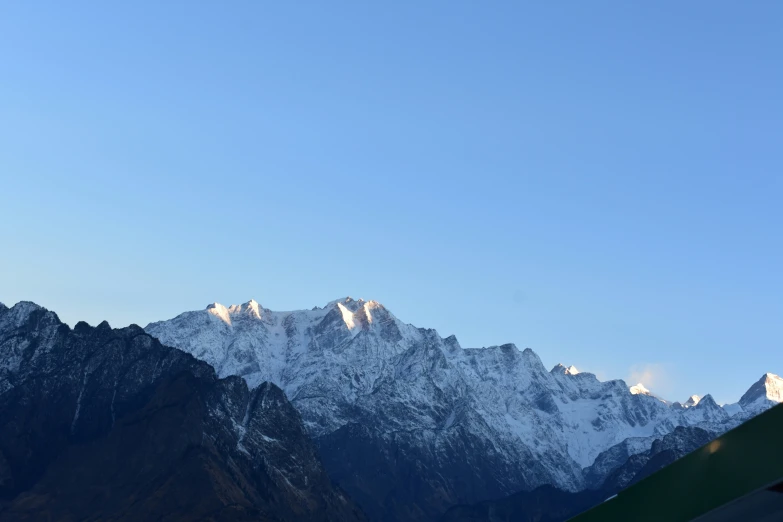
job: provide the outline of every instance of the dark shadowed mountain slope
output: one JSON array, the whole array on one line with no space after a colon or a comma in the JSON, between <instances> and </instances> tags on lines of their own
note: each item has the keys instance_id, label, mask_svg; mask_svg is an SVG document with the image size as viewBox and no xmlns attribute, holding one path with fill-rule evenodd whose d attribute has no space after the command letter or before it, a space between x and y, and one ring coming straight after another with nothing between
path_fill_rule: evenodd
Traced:
<instances>
[{"instance_id":1,"label":"dark shadowed mountain slope","mask_svg":"<svg viewBox=\"0 0 783 522\"><path fill-rule=\"evenodd\" d=\"M344 494L332 486L304 430L299 415L276 386L264 383L251 391L240 377L218 379L210 366L178 350L164 346L135 326L113 331L105 322L95 328L81 322L72 330L53 313L31 303L19 303L12 308L0 307L0 520L363 520L363 515Z\"/></svg>"},{"instance_id":2,"label":"dark shadowed mountain slope","mask_svg":"<svg viewBox=\"0 0 783 522\"><path fill-rule=\"evenodd\" d=\"M558 522L566 520L596 505L627 487L643 479L709 442L714 438L714 434L698 427L677 427L673 432L653 442L651 449L643 453L631 455L624 464L612 472L599 489L590 489L578 492L567 492L551 486L543 486L531 491L523 491L496 501L487 501L472 505L454 506L440 519L444 522Z\"/></svg>"},{"instance_id":3,"label":"dark shadowed mountain slope","mask_svg":"<svg viewBox=\"0 0 783 522\"><path fill-rule=\"evenodd\" d=\"M597 504L606 498L604 492L589 490L574 493L561 490L553 486L545 485L530 491L523 491L497 501L485 501L477 504L456 506L447 511L440 521L444 522L561 522Z\"/></svg>"}]
</instances>

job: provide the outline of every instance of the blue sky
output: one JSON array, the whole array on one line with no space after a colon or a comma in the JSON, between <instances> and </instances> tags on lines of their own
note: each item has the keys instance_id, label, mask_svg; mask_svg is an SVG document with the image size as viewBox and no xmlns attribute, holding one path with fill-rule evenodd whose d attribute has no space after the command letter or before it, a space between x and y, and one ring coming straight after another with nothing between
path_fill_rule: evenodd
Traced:
<instances>
[{"instance_id":1,"label":"blue sky","mask_svg":"<svg viewBox=\"0 0 783 522\"><path fill-rule=\"evenodd\" d=\"M674 400L711 391L719 402L736 400L763 372L783 373L783 130L782 3L694 2L495 2L409 2L387 3L259 2L3 3L0 14L0 301L33 300L58 312L66 322L108 320L115 326L161 319L217 301L227 304L255 299L271 309L309 308L346 295L381 301L403 320L457 336L467 348L510 342L536 350L548 367L562 361L607 378L643 378L648 387Z\"/></svg>"}]
</instances>

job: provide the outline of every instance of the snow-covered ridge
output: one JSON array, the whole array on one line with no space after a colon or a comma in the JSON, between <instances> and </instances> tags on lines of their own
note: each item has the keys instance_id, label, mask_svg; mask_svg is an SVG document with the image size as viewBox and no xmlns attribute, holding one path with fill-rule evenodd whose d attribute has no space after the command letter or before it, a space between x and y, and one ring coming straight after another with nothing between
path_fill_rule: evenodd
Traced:
<instances>
[{"instance_id":1,"label":"snow-covered ridge","mask_svg":"<svg viewBox=\"0 0 783 522\"><path fill-rule=\"evenodd\" d=\"M532 349L520 350L511 344L474 349L461 347L454 336L443 339L434 331L403 323L378 302L342 298L309 310L275 312L264 308L254 301L228 307L215 303L200 311L186 312L170 320L149 324L146 330L166 344L185 350L213 365L220 376L241 375L252 388L267 380L280 386L300 412L312 436L325 436L352 422L388 434L416 432L420 450L438 461L440 452L456 444L466 446L465 436L482 443L469 443L505 460L507 466L491 478L507 485L509 491L548 482L571 490L584 486L583 469L592 464L599 454L629 439L649 441L672 431L676 426L700 426L715 432L727 429L782 399L780 378L770 373L753 386L738 404L723 408L708 396L671 404L652 395L641 383L630 388L621 380L601 382L592 374L559 364L548 372Z\"/></svg>"}]
</instances>

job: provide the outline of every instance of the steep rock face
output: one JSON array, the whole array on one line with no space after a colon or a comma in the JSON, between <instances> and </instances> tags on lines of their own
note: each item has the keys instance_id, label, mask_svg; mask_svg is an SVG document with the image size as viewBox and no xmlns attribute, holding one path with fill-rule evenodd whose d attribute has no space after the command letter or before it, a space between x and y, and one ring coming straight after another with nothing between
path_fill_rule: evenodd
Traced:
<instances>
[{"instance_id":1,"label":"steep rock face","mask_svg":"<svg viewBox=\"0 0 783 522\"><path fill-rule=\"evenodd\" d=\"M219 380L210 366L178 350L164 346L136 326L113 331L106 322L95 328L80 322L73 330L61 323L55 314L31 303L20 303L11 308L0 307L0 446L0 520L81 520L85 518L120 520L362 520L361 512L345 495L332 486L303 427L298 413L274 384L264 383L251 390L238 376Z\"/></svg>"},{"instance_id":2,"label":"steep rock face","mask_svg":"<svg viewBox=\"0 0 783 522\"><path fill-rule=\"evenodd\" d=\"M267 379L281 387L301 414L309 433L314 437L330 474L375 519L435 519L449 504L470 503L548 484L570 491L601 483L631 456L648 450L653 441L681 426L701 426L713 431L740 421L707 397L688 408L658 399L641 386L632 391L622 380L601 382L593 375L560 364L548 372L532 349L518 350L513 344L477 349L463 349L454 337L441 338L436 332L402 323L379 303L345 298L308 311L272 312L253 302L235 306L210 305L206 310L184 313L170 320L149 324L145 331L212 364L221 376L240 375L252 386ZM604 458L601 466L590 468L602 453L629 440L638 441L616 451L615 459Z\"/></svg>"}]
</instances>

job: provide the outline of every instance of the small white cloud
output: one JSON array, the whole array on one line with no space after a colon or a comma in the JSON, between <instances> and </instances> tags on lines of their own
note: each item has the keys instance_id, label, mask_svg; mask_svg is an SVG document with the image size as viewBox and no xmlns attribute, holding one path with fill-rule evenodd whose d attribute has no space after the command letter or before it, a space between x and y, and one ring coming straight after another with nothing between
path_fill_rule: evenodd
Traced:
<instances>
[{"instance_id":1,"label":"small white cloud","mask_svg":"<svg viewBox=\"0 0 783 522\"><path fill-rule=\"evenodd\" d=\"M668 392L671 383L670 378L670 374L664 364L658 363L645 363L632 366L629 370L628 378L625 381L630 385L634 385L641 382L646 388L656 393L664 393Z\"/></svg>"}]
</instances>

